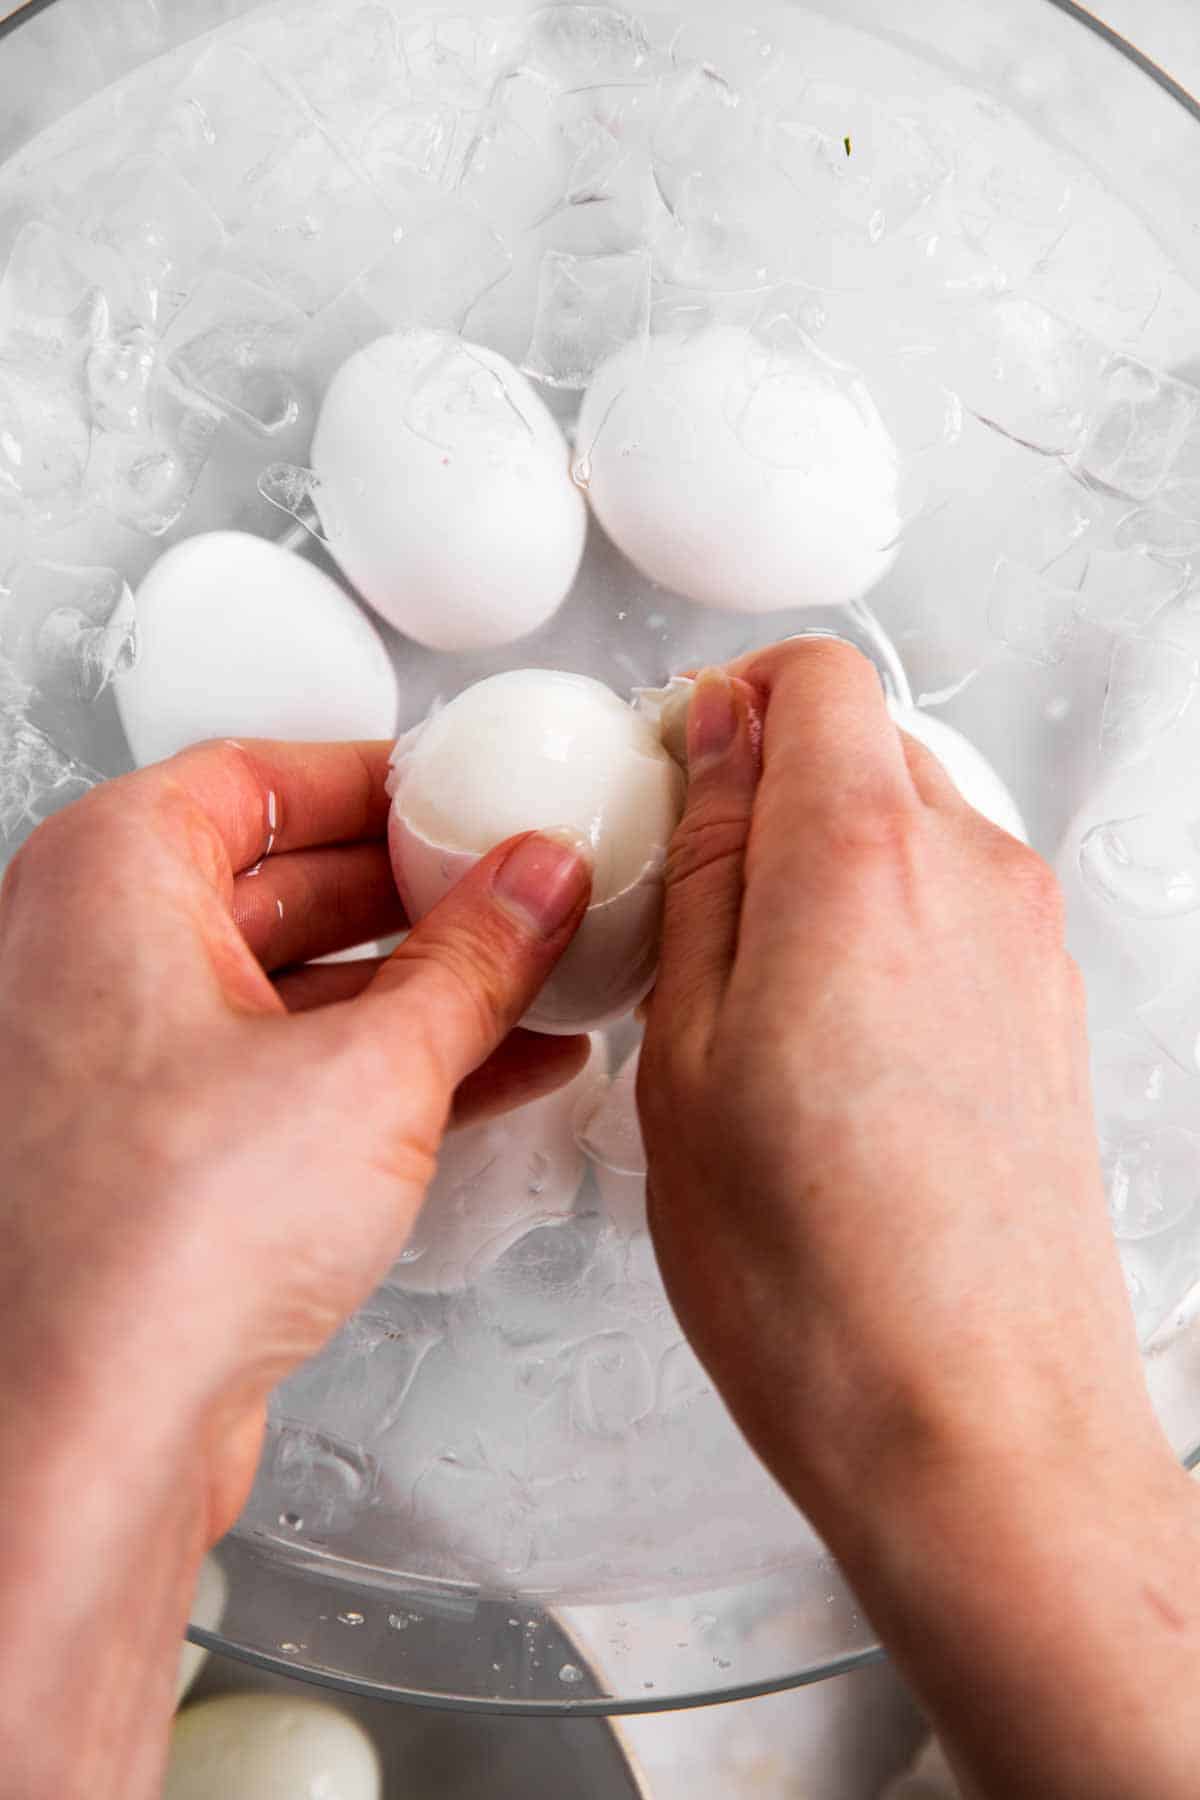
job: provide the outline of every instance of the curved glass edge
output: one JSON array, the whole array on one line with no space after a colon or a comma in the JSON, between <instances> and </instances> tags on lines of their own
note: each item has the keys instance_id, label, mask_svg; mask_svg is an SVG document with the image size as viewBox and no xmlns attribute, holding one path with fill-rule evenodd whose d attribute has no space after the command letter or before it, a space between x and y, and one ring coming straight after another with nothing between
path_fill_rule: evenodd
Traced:
<instances>
[{"instance_id":1,"label":"curved glass edge","mask_svg":"<svg viewBox=\"0 0 1200 1800\"><path fill-rule=\"evenodd\" d=\"M189 1642L209 1651L273 1674L297 1678L337 1692L430 1710L527 1717L623 1717L678 1711L682 1707L715 1706L799 1689L888 1660L886 1652L877 1645L786 1676L727 1685L690 1693L628 1698L602 1695L587 1699L554 1701L543 1699L515 1701L391 1686L311 1665L297 1658L277 1656L225 1639L220 1633L189 1625L185 1634Z\"/></svg>"},{"instance_id":2,"label":"curved glass edge","mask_svg":"<svg viewBox=\"0 0 1200 1800\"><path fill-rule=\"evenodd\" d=\"M1196 119L1200 122L1200 100L1156 62L1096 15L1072 0L1047 0L1048 4L1078 22L1112 47L1146 75Z\"/></svg>"}]
</instances>

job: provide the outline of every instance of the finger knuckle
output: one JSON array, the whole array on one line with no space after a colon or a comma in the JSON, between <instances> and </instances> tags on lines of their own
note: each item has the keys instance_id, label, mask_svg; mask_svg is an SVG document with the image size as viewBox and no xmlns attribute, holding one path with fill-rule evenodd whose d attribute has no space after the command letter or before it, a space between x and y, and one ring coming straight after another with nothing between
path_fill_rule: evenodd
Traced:
<instances>
[{"instance_id":1,"label":"finger knuckle","mask_svg":"<svg viewBox=\"0 0 1200 1800\"><path fill-rule=\"evenodd\" d=\"M664 874L668 888L676 889L715 868L719 868L739 859L744 854L747 832L746 817L718 810L707 810L688 817L675 835L668 850Z\"/></svg>"},{"instance_id":2,"label":"finger knuckle","mask_svg":"<svg viewBox=\"0 0 1200 1800\"><path fill-rule=\"evenodd\" d=\"M1049 943L1061 944L1064 928L1064 903L1061 887L1052 869L1036 852L1014 839L1006 837L994 847L993 853L1018 921L1023 930Z\"/></svg>"}]
</instances>

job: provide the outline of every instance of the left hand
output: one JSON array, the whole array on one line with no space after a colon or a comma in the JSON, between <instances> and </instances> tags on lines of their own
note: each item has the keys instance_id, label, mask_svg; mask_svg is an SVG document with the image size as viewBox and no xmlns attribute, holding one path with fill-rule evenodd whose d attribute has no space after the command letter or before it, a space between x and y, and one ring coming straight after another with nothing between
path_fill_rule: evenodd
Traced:
<instances>
[{"instance_id":1,"label":"left hand","mask_svg":"<svg viewBox=\"0 0 1200 1800\"><path fill-rule=\"evenodd\" d=\"M255 1471L269 1391L288 1370L314 1353L382 1277L406 1241L449 1119L518 1103L565 1082L583 1065L587 1040L509 1035L573 934L589 898L590 870L571 846L539 836L516 840L489 855L385 962L303 967L309 960L403 927L385 846L387 745L210 744L100 788L37 830L11 863L0 897L0 1385L28 1406L31 1429L64 1401L71 1413L167 1413L179 1457L199 1446L205 1538L213 1542L235 1520Z\"/></svg>"}]
</instances>

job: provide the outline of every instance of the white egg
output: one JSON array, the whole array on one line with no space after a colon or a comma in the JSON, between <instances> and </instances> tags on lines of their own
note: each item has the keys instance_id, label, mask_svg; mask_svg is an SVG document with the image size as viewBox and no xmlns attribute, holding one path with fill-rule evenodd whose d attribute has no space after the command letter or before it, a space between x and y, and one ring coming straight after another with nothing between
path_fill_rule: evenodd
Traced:
<instances>
[{"instance_id":1,"label":"white egg","mask_svg":"<svg viewBox=\"0 0 1200 1800\"><path fill-rule=\"evenodd\" d=\"M758 612L855 601L880 581L894 563L901 526L896 450L860 376L826 359L801 340L784 348L768 345L740 327L721 326L687 337L667 334L621 352L600 369L584 399L576 439L579 472L599 521L619 548L650 578L706 605L733 611Z\"/></svg>"},{"instance_id":2,"label":"white egg","mask_svg":"<svg viewBox=\"0 0 1200 1800\"><path fill-rule=\"evenodd\" d=\"M938 760L963 798L990 822L1023 842L1028 842L1028 834L1017 803L989 761L978 748L953 727L923 711L888 703L895 722L904 732L924 745Z\"/></svg>"},{"instance_id":3,"label":"white egg","mask_svg":"<svg viewBox=\"0 0 1200 1800\"><path fill-rule=\"evenodd\" d=\"M188 1622L208 1631L215 1631L220 1624L227 1594L227 1580L223 1570L212 1555L204 1557L200 1567L195 1593ZM185 1640L181 1649L176 1688L176 1705L180 1703L193 1684L209 1653L202 1647Z\"/></svg>"},{"instance_id":4,"label":"white egg","mask_svg":"<svg viewBox=\"0 0 1200 1800\"><path fill-rule=\"evenodd\" d=\"M569 473L569 451L558 425L525 377L497 353L442 331L416 329L380 339L351 357L330 384L314 437L311 461L318 483L316 499L331 551L363 597L397 628L425 646L448 651L475 650L509 643L534 631L555 613L573 584L582 557L587 508Z\"/></svg>"},{"instance_id":5,"label":"white egg","mask_svg":"<svg viewBox=\"0 0 1200 1800\"><path fill-rule=\"evenodd\" d=\"M662 908L662 872L667 846L682 811L685 782L651 723L600 682L555 670L509 670L470 687L399 742L393 755L389 841L396 882L411 919L421 919L488 850L511 836L534 829L568 828L588 842L594 859L592 902L574 939L524 1021L531 1029L560 1034L594 1029L627 1013L649 990L656 967Z\"/></svg>"},{"instance_id":6,"label":"white egg","mask_svg":"<svg viewBox=\"0 0 1200 1800\"><path fill-rule=\"evenodd\" d=\"M381 1800L383 1789L380 1759L370 1736L352 1717L321 1701L278 1695L238 1694L207 1700L182 1711L173 1730L162 1800L328 1800Z\"/></svg>"},{"instance_id":7,"label":"white egg","mask_svg":"<svg viewBox=\"0 0 1200 1800\"><path fill-rule=\"evenodd\" d=\"M578 1076L556 1092L501 1117L449 1134L439 1154L437 1171L403 1254L388 1276L389 1285L413 1292L450 1292L468 1286L538 1222L559 1219L570 1212L585 1172L585 1159L574 1134L579 1113L591 1107L608 1068L603 1038L593 1035L589 1060Z\"/></svg>"},{"instance_id":8,"label":"white egg","mask_svg":"<svg viewBox=\"0 0 1200 1800\"><path fill-rule=\"evenodd\" d=\"M578 1137L582 1149L593 1165L605 1215L616 1230L627 1237L646 1229L646 1185L647 1159L636 1101L636 1086L640 1057L640 1046L629 1055L614 1078L600 1089L591 1108L580 1117Z\"/></svg>"},{"instance_id":9,"label":"white egg","mask_svg":"<svg viewBox=\"0 0 1200 1800\"><path fill-rule=\"evenodd\" d=\"M133 668L117 676L114 686L119 714L135 760L144 767L205 738L256 737L303 741L389 738L394 733L399 706L398 683L385 647L373 624L335 582L313 566L268 541L238 532L214 532L185 540L158 559L135 596L139 655Z\"/></svg>"}]
</instances>

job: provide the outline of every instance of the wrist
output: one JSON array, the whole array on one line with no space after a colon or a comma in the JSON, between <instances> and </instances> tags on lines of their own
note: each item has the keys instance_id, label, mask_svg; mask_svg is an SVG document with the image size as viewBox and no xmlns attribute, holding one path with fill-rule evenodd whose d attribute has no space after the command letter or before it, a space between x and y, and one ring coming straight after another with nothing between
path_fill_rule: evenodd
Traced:
<instances>
[{"instance_id":1,"label":"wrist","mask_svg":"<svg viewBox=\"0 0 1200 1800\"><path fill-rule=\"evenodd\" d=\"M0 1592L4 1600L4 1630L0 1637L0 1756L16 1791L30 1799L140 1800L157 1792L173 1703L179 1648L205 1543L206 1511L202 1465L181 1432L141 1402L136 1389L120 1393L73 1381L41 1359L18 1385L8 1385L0 1435L0 1505L6 1525L0 1547Z\"/></svg>"}]
</instances>

